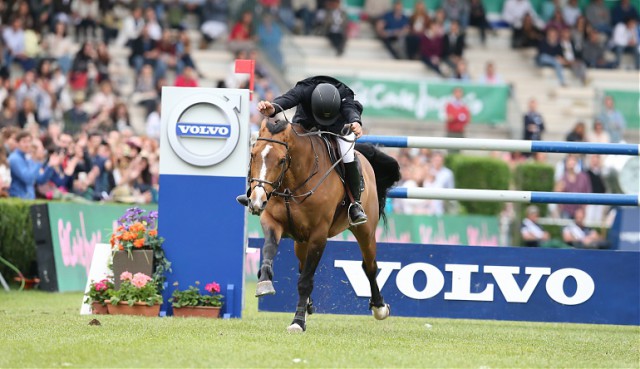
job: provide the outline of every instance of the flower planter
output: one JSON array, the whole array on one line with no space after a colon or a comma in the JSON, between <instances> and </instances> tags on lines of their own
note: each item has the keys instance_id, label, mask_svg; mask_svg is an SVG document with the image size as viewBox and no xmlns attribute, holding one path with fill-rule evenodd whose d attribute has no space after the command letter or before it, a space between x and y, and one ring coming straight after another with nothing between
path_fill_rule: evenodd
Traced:
<instances>
[{"instance_id":1,"label":"flower planter","mask_svg":"<svg viewBox=\"0 0 640 369\"><path fill-rule=\"evenodd\" d=\"M127 251L116 251L113 256L113 270L115 278L114 282L116 291L117 289L118 291L122 282L119 277L123 272L127 271L133 274L142 273L148 276L153 276L153 263L154 259L153 250L133 250L130 255Z\"/></svg>"},{"instance_id":2,"label":"flower planter","mask_svg":"<svg viewBox=\"0 0 640 369\"><path fill-rule=\"evenodd\" d=\"M96 315L100 315L109 314L108 311L108 306L102 305L102 304L98 302L94 302L91 304L92 310L92 314Z\"/></svg>"},{"instance_id":3,"label":"flower planter","mask_svg":"<svg viewBox=\"0 0 640 369\"><path fill-rule=\"evenodd\" d=\"M149 306L145 303L140 302L136 302L133 306L129 306L126 301L122 301L117 305L112 305L108 299L106 302L107 303L108 313L111 315L131 315L153 317L158 317L160 309L160 304Z\"/></svg>"},{"instance_id":4,"label":"flower planter","mask_svg":"<svg viewBox=\"0 0 640 369\"><path fill-rule=\"evenodd\" d=\"M195 317L214 318L218 318L220 313L221 307L201 306L196 306L194 307L189 307L173 308L173 312L175 317Z\"/></svg>"}]
</instances>

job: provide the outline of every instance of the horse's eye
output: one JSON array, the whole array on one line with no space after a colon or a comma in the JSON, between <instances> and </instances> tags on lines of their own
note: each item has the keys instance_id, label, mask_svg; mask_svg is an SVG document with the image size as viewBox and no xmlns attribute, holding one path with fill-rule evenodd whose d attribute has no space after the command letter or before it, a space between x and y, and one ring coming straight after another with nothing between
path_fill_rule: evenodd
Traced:
<instances>
[{"instance_id":1,"label":"horse's eye","mask_svg":"<svg viewBox=\"0 0 640 369\"><path fill-rule=\"evenodd\" d=\"M281 158L279 163L280 165L284 165L286 161L286 160L285 158Z\"/></svg>"}]
</instances>

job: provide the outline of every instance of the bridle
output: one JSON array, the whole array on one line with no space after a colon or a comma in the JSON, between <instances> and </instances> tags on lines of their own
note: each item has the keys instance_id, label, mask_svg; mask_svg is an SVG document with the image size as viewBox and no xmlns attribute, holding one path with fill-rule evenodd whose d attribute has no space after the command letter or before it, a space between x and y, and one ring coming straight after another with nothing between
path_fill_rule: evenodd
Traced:
<instances>
[{"instance_id":1,"label":"bridle","mask_svg":"<svg viewBox=\"0 0 640 369\"><path fill-rule=\"evenodd\" d=\"M285 159L285 163L283 163L281 171L279 175L275 181L271 181L263 180L259 178L251 177L249 180L249 188L254 181L258 183L251 191L252 193L255 188L262 187L265 191L268 200L271 198L272 194L280 194L276 191L281 187L285 175L289 168L291 163L291 157L289 153L289 146L287 142L282 141L269 138L258 137L256 141L265 141L274 143L279 144L284 146L286 150ZM265 184L272 187L272 191L268 192L264 187ZM249 167L251 168L251 162Z\"/></svg>"}]
</instances>

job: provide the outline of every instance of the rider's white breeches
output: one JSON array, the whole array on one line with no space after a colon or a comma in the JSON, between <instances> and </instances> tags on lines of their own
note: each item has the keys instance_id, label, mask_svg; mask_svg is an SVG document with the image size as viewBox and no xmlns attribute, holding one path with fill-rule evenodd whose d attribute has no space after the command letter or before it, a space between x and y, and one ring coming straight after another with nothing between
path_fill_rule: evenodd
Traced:
<instances>
[{"instance_id":1,"label":"rider's white breeches","mask_svg":"<svg viewBox=\"0 0 640 369\"><path fill-rule=\"evenodd\" d=\"M350 141L346 141L338 138L338 142L341 154L343 155L343 163L349 163L355 161L353 145L356 138L355 134L352 132L347 135L343 136L345 138Z\"/></svg>"}]
</instances>

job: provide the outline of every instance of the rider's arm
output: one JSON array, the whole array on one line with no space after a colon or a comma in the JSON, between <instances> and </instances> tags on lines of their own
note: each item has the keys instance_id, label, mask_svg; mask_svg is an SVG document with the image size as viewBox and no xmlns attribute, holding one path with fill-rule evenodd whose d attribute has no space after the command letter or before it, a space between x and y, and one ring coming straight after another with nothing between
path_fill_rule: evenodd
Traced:
<instances>
[{"instance_id":1,"label":"rider's arm","mask_svg":"<svg viewBox=\"0 0 640 369\"><path fill-rule=\"evenodd\" d=\"M355 100L352 96L348 96L343 99L341 106L341 113L345 118L347 122L351 123L358 122L362 127L362 122L360 109L358 107L359 104L361 108L360 103Z\"/></svg>"},{"instance_id":2,"label":"rider's arm","mask_svg":"<svg viewBox=\"0 0 640 369\"><path fill-rule=\"evenodd\" d=\"M273 117L277 114L284 110L287 110L296 106L302 101L303 93L303 86L297 84L295 87L288 91L284 94L278 97L276 97L273 101L275 112L269 117Z\"/></svg>"}]
</instances>

